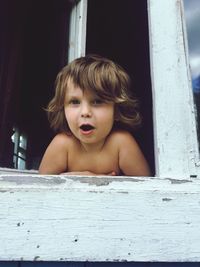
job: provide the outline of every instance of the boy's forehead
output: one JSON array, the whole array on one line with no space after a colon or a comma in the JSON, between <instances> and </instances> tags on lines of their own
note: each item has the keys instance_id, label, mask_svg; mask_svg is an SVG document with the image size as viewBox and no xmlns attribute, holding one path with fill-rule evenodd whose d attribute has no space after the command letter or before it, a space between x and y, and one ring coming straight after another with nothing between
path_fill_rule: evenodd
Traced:
<instances>
[{"instance_id":1,"label":"boy's forehead","mask_svg":"<svg viewBox=\"0 0 200 267\"><path fill-rule=\"evenodd\" d=\"M68 96L75 95L80 95L81 94L82 96L83 92L83 89L82 91L80 87L70 86L68 86L66 91L66 95Z\"/></svg>"},{"instance_id":2,"label":"boy's forehead","mask_svg":"<svg viewBox=\"0 0 200 267\"><path fill-rule=\"evenodd\" d=\"M91 91L93 90L87 89L83 89L79 87L80 86L74 84L72 81L68 81L68 83L66 93L65 95L68 97L75 96L81 96L83 95L88 96L92 96L96 95L95 92Z\"/></svg>"}]
</instances>

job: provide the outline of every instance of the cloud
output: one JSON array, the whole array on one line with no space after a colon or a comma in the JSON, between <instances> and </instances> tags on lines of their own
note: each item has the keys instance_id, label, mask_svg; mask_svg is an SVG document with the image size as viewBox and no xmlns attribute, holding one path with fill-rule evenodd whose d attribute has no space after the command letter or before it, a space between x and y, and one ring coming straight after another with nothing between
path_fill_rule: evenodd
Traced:
<instances>
[{"instance_id":1,"label":"cloud","mask_svg":"<svg viewBox=\"0 0 200 267\"><path fill-rule=\"evenodd\" d=\"M187 22L186 22L188 37L189 48L192 53L196 53L198 52L200 53L200 18L200 11L196 12L194 12L193 16L189 17L191 18L189 19L186 18Z\"/></svg>"},{"instance_id":2,"label":"cloud","mask_svg":"<svg viewBox=\"0 0 200 267\"><path fill-rule=\"evenodd\" d=\"M190 60L191 68L193 76L196 76L200 74L200 4L199 0L184 0L184 4L186 23L187 33L188 39L188 43Z\"/></svg>"},{"instance_id":3,"label":"cloud","mask_svg":"<svg viewBox=\"0 0 200 267\"><path fill-rule=\"evenodd\" d=\"M184 7L186 16L190 16L191 15L195 12L198 11L199 7L199 0L184 0Z\"/></svg>"},{"instance_id":4,"label":"cloud","mask_svg":"<svg viewBox=\"0 0 200 267\"><path fill-rule=\"evenodd\" d=\"M192 74L193 77L195 78L200 75L200 54L195 56L190 56L190 63Z\"/></svg>"}]
</instances>

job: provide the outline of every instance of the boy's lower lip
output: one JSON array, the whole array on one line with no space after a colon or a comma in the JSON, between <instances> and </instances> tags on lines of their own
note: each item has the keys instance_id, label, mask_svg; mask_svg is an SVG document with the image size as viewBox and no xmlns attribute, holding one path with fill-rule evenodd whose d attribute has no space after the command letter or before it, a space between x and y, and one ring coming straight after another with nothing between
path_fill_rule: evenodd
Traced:
<instances>
[{"instance_id":1,"label":"boy's lower lip","mask_svg":"<svg viewBox=\"0 0 200 267\"><path fill-rule=\"evenodd\" d=\"M80 130L83 135L91 135L89 134L93 133L94 129L89 130L85 131L81 129Z\"/></svg>"}]
</instances>

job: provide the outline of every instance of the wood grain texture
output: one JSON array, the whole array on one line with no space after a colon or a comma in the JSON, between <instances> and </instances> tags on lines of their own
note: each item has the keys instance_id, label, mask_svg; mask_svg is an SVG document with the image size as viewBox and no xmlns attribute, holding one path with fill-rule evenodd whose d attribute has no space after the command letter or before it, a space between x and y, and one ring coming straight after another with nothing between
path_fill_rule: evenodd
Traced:
<instances>
[{"instance_id":1,"label":"wood grain texture","mask_svg":"<svg viewBox=\"0 0 200 267\"><path fill-rule=\"evenodd\" d=\"M105 261L113 262L134 261L200 261L200 179L180 180L170 178L162 179L157 178L117 177L77 177L26 175L0 175L0 260L37 261Z\"/></svg>"},{"instance_id":2,"label":"wood grain texture","mask_svg":"<svg viewBox=\"0 0 200 267\"><path fill-rule=\"evenodd\" d=\"M162 3L158 0L148 0L149 18L150 50L153 105L154 126L155 146L156 170L156 175L162 177L170 176L180 178L187 178L191 175L196 175L200 177L199 151L198 148L195 113L190 72L188 60L187 41L185 37L185 20L183 12L182 0L163 0Z\"/></svg>"}]
</instances>

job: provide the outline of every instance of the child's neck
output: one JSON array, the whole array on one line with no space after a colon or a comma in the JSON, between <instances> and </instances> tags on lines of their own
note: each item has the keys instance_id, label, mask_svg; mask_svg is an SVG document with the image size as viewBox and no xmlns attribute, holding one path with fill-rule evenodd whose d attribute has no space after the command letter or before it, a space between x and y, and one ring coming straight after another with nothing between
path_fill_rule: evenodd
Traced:
<instances>
[{"instance_id":1,"label":"child's neck","mask_svg":"<svg viewBox=\"0 0 200 267\"><path fill-rule=\"evenodd\" d=\"M84 143L80 142L81 146L83 150L84 151L88 153L97 153L101 152L104 146L106 139L103 140L97 143L92 144Z\"/></svg>"}]
</instances>

